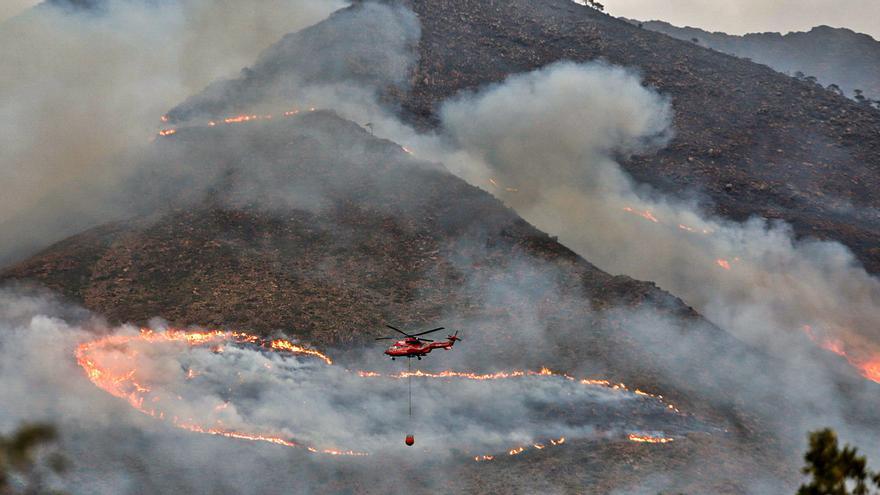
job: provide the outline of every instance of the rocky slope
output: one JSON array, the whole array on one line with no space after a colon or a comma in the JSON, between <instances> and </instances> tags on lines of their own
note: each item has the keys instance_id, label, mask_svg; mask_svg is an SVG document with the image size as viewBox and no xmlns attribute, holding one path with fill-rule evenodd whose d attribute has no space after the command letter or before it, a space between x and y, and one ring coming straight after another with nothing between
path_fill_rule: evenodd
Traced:
<instances>
[{"instance_id":1,"label":"rocky slope","mask_svg":"<svg viewBox=\"0 0 880 495\"><path fill-rule=\"evenodd\" d=\"M507 75L532 70L562 59L578 61L601 60L639 70L646 83L670 97L675 110L676 137L668 147L656 153L627 160L624 165L635 178L670 193L700 194L709 209L732 219L743 219L754 215L790 221L799 235L836 239L851 247L870 272L880 272L880 252L873 241L880 232L880 198L874 193L880 185L880 112L809 83L792 79L765 66L656 33L565 0L491 0L483 3L466 0L413 1L409 2L421 25L417 60L408 92L395 85L386 98L400 103L402 117L424 130L438 125L436 111L443 100L460 92L503 80ZM224 115L242 110L254 90L265 91L277 82L286 65L294 71L290 50L298 44L288 40L266 51L260 61L235 80L215 85L171 111L171 119L184 120L195 115ZM297 35L293 40L322 35L322 27Z\"/></svg>"}]
</instances>

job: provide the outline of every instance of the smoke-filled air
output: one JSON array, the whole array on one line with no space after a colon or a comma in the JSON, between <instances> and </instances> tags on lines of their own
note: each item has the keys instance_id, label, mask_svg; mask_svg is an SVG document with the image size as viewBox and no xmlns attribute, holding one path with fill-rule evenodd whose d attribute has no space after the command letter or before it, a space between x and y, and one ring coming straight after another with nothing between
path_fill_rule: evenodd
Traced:
<instances>
[{"instance_id":1,"label":"smoke-filled air","mask_svg":"<svg viewBox=\"0 0 880 495\"><path fill-rule=\"evenodd\" d=\"M835 119L856 118L864 130L880 119L872 107L699 46L673 40L606 15L597 3L557 0L496 3L296 0L42 2L0 24L0 277L0 447L8 449L17 427L50 424L65 470L41 447L13 459L0 450L0 493L469 493L794 493L799 483L807 431L830 427L879 462L880 281L870 268L876 249L864 248L864 223L827 227L847 214L839 209L813 227L814 237L783 215L771 221L760 208L734 218L704 177L676 190L664 163L633 176L632 160L657 157L688 166L678 150L699 148L719 130L688 127L695 111L736 122L749 91L699 86L709 76L746 72L766 93L748 135L791 132L772 146L798 140L800 124L767 101L788 97L811 118L830 108ZM874 148L857 148L852 126L838 140L827 138L830 155L869 162ZM726 105L692 104L707 94Z\"/></svg>"}]
</instances>

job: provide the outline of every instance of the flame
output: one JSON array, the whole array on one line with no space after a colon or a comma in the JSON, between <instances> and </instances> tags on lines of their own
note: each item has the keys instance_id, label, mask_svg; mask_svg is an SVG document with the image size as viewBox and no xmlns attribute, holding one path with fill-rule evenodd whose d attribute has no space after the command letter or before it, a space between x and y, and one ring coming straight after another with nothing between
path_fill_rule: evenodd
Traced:
<instances>
[{"instance_id":1,"label":"flame","mask_svg":"<svg viewBox=\"0 0 880 495\"><path fill-rule=\"evenodd\" d=\"M669 437L658 437L652 436L632 433L628 435L628 440L635 442L642 443L661 444L670 443L674 441L674 439Z\"/></svg>"},{"instance_id":2,"label":"flame","mask_svg":"<svg viewBox=\"0 0 880 495\"><path fill-rule=\"evenodd\" d=\"M716 264L722 268L726 270L731 270L731 266L729 261L720 258L716 260Z\"/></svg>"},{"instance_id":3,"label":"flame","mask_svg":"<svg viewBox=\"0 0 880 495\"><path fill-rule=\"evenodd\" d=\"M224 344L248 344L279 352L285 352L313 357L331 366L334 362L320 351L302 346L285 339L266 340L254 335L241 332L219 330L189 331L169 329L161 333L143 328L137 335L109 335L79 345L75 351L76 360L92 383L109 394L124 400L137 411L155 418L168 421L176 427L193 432L243 440L258 441L289 447L302 448L310 452L336 456L364 456L367 452L329 448L323 448L302 444L284 436L265 433L244 432L216 426L222 421L210 426L196 422L191 418L182 418L171 416L159 407L162 397L151 390L149 384L143 383L136 369L130 369L123 360L124 371L115 370L108 366L101 367L94 354L102 350L112 349L121 353L125 357L135 357L138 351L131 349L130 344L138 342L153 343L182 343L192 347L206 347L216 352L222 352ZM453 378L483 381L539 376L544 377L556 377L589 386L596 386L618 391L631 391L623 384L600 379L580 379L543 367L539 370L516 370L482 374L449 370L433 373L419 370L386 375L373 371L356 371L361 378L382 377L396 379L414 377L430 379L444 379ZM509 456L518 455L530 449L540 450L565 443L565 436L545 442L514 447L508 450ZM662 396L652 394L636 389L633 393L659 401L671 411L678 413L678 409L664 401ZM192 368L186 371L187 381L197 377L200 373ZM475 456L475 461L489 461L495 459L494 455ZM221 411L231 406L228 401L214 407L214 411ZM176 400L184 400L179 395Z\"/></svg>"},{"instance_id":4,"label":"flame","mask_svg":"<svg viewBox=\"0 0 880 495\"><path fill-rule=\"evenodd\" d=\"M809 339L823 349L834 353L846 359L849 364L857 369L862 376L867 379L880 384L880 355L874 355L867 357L851 355L846 348L846 344L841 340L825 336L820 336L815 333L811 325L803 325L802 329Z\"/></svg>"},{"instance_id":5,"label":"flame","mask_svg":"<svg viewBox=\"0 0 880 495\"><path fill-rule=\"evenodd\" d=\"M326 364L331 365L333 364L332 360L327 356L316 350L310 349L294 344L289 341L282 339L277 339L270 342L270 347L274 350L291 352L297 354L303 354L313 356L323 360Z\"/></svg>"},{"instance_id":6,"label":"flame","mask_svg":"<svg viewBox=\"0 0 880 495\"><path fill-rule=\"evenodd\" d=\"M167 419L167 414L155 406L161 397L152 393L150 387L140 382L135 368L116 375L110 368L103 368L95 361L94 352L106 349L120 349L128 356L134 356L137 351L131 351L127 345L136 342L159 343L182 343L192 346L209 346L216 352L222 349L222 343L256 344L277 351L312 356L332 365L330 358L316 350L306 348L283 339L276 339L267 344L259 337L240 332L215 330L203 331L187 331L171 329L164 332L142 329L138 335L111 335L81 344L74 350L77 363L82 367L90 381L105 392L122 399L139 412L158 419ZM341 455L361 456L367 453L327 448L323 449L302 445L278 435L251 433L211 427L174 417L168 420L175 426L189 431L238 439L265 442L284 446L305 448L310 451L336 456ZM200 374L189 368L185 377L190 380ZM229 403L216 406L215 410L225 409Z\"/></svg>"},{"instance_id":7,"label":"flame","mask_svg":"<svg viewBox=\"0 0 880 495\"><path fill-rule=\"evenodd\" d=\"M165 137L173 135L178 131L175 129L164 129L159 131L159 133L158 133L160 137Z\"/></svg>"},{"instance_id":8,"label":"flame","mask_svg":"<svg viewBox=\"0 0 880 495\"><path fill-rule=\"evenodd\" d=\"M658 219L648 210L641 211L628 206L623 208L624 211L638 215L642 217L655 223L660 223L659 219Z\"/></svg>"}]
</instances>

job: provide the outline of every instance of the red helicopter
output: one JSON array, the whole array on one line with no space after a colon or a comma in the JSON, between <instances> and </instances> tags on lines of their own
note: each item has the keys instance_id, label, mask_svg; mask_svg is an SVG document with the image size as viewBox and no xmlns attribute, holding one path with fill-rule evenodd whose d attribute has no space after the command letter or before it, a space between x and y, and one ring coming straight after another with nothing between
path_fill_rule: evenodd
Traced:
<instances>
[{"instance_id":1,"label":"red helicopter","mask_svg":"<svg viewBox=\"0 0 880 495\"><path fill-rule=\"evenodd\" d=\"M450 349L456 341L462 340L458 335L458 331L451 335L447 335L447 341L435 342L433 340L420 337L420 336L443 330L444 326L411 335L391 325L385 325L389 328L405 336L405 338L398 340L383 353L390 356L394 361L396 357L416 358L420 360L434 349ZM390 337L380 337L375 340L390 340L399 339L399 337L392 336Z\"/></svg>"}]
</instances>

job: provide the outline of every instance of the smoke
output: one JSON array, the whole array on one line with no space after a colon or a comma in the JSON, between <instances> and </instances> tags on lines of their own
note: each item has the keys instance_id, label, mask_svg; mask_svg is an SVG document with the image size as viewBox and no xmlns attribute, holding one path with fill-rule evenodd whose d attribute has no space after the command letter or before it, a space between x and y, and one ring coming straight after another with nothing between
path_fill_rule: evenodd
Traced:
<instances>
[{"instance_id":1,"label":"smoke","mask_svg":"<svg viewBox=\"0 0 880 495\"><path fill-rule=\"evenodd\" d=\"M0 56L5 68L0 78L0 176L5 191L0 200L1 263L89 226L118 216L103 194L117 185L119 177L138 165L130 153L149 144L160 118L168 108L220 76L235 72L282 35L318 21L345 4L334 1L306 0L263 0L256 2L209 0L155 3L114 0L98 11L75 11L43 5L0 25Z\"/></svg>"},{"instance_id":2,"label":"smoke","mask_svg":"<svg viewBox=\"0 0 880 495\"><path fill-rule=\"evenodd\" d=\"M437 171L441 161L451 171L499 196L527 219L606 270L657 281L734 334L787 360L790 367L769 366L753 352L726 356L724 334L698 331L654 307L640 311L596 309L595 317L627 322L627 336L656 351L649 354L675 382L707 394L706 400L767 413L780 404L805 408L791 423L800 430L814 424L847 425L868 382L855 384L849 398L838 395L836 376L822 367L801 373L815 358L804 325L820 343L841 341L854 360L875 336L869 322L876 321L877 286L844 248L832 243L794 240L786 226L755 220L740 224L714 218L688 202L663 197L632 180L618 167L617 158L663 146L671 136L671 102L642 86L636 74L602 64L558 64L455 99L442 106L440 135L417 135L380 102L385 94L407 87L420 29L414 16L403 8L367 3L331 16L327 23L284 38L239 77L213 85L168 113L178 133L141 149L170 100L233 68L212 58L240 27L198 49L185 47L211 37L189 36L201 29L216 29L227 6L187 17L188 7L166 7L163 11L110 9L104 16L63 17L53 10L16 22L23 39L43 30L54 34L34 46L59 43L62 34L86 40L45 84L45 58L20 57L21 74L3 107L12 144L2 156L13 195L3 207L6 212L39 210L72 230L130 209L115 210L105 195L93 199L91 191L109 189L136 204L145 196L172 202L191 193L195 199L232 174L236 183L222 200L234 205L315 210L332 194L353 198L361 182L331 192L322 176L296 183L297 166L329 165L327 175L362 166L347 181L373 174L380 189L356 197L382 213L407 214L379 204L402 166ZM7 427L26 417L58 421L74 438L68 441L85 466L107 467L98 474L77 470L76 479L85 492L212 490L260 493L274 489L256 474L282 469L285 483L297 479L304 491L346 468L327 468L306 453L259 449L228 440L190 435L139 413L88 384L69 356L78 341L110 330L82 315L59 318L57 305L7 294L4 310L3 402L19 402L2 417ZM137 348L138 369L169 398L184 397L173 413L260 432L264 428L335 446L388 452L386 445L400 445L401 409L390 410L388 403L400 399L401 383L390 380L369 381L345 370L243 348L217 354L202 350ZM586 439L631 427L667 428L629 407L640 400L581 389L556 378L522 382L421 384L423 420L438 425L429 442L451 459L457 449L507 448L506 442L532 442L554 430ZM553 316L534 301L561 299L566 308L586 305L578 290L565 290L549 267L517 253L493 274L478 274L465 281L462 294L478 294L485 309L506 312L509 325L495 334L503 348L464 347L448 360L464 370L509 359L530 363L589 341L588 332L548 333ZM295 107L307 115L290 126L257 123L239 132L207 121L236 112L282 112ZM305 113L312 107L329 109L411 148L420 160L409 159L394 143L369 141L365 133L325 112ZM465 270L486 237L460 235L457 264ZM64 235L29 214L20 225L36 230L39 240ZM216 466L214 458L255 458L236 467ZM84 75L81 62L99 58L112 61ZM559 403L580 413L555 417L547 411ZM609 363L597 359L579 365L592 371ZM177 68L184 54L196 54L184 72ZM482 410L489 389L498 409ZM466 205L454 205L462 211L461 226L468 227ZM482 322L461 317L458 322L479 328ZM582 411L611 404L594 417ZM311 150L292 161L289 150ZM339 246L352 247L341 228ZM25 229L3 228L12 238ZM203 371L187 381L186 369ZM113 349L101 359L121 359ZM365 364L351 358L343 367ZM362 481L376 477L358 471ZM601 423L618 416L623 423Z\"/></svg>"},{"instance_id":3,"label":"smoke","mask_svg":"<svg viewBox=\"0 0 880 495\"><path fill-rule=\"evenodd\" d=\"M448 101L440 111L449 161L460 175L496 194L532 224L549 233L604 270L658 283L734 336L775 356L761 364L759 357L727 346L710 332L691 331L693 324L664 316L653 308L639 310L615 309L613 318L625 319L642 344L663 346L662 366L675 380L697 384L699 373L708 373L716 384L699 386L704 400L737 403L765 418L794 449L802 444L800 437L807 429L830 425L861 439L876 426L868 407L877 388L868 380L844 378L845 361L864 376L879 380L880 336L875 322L880 321L880 282L858 265L850 251L839 243L796 238L787 224L754 218L742 223L720 219L701 210L695 203L664 196L628 177L616 160L663 145L671 133L671 102L641 85L636 73L602 64L560 63ZM779 410L791 408L791 414L777 423ZM846 354L846 361L816 346ZM761 368L776 359L773 373ZM718 390L737 390L724 398ZM864 447L875 452L878 446L870 442Z\"/></svg>"},{"instance_id":4,"label":"smoke","mask_svg":"<svg viewBox=\"0 0 880 495\"><path fill-rule=\"evenodd\" d=\"M664 197L628 178L613 158L662 145L670 133L670 103L639 85L638 78L622 69L596 65L561 64L528 75L511 77L505 84L449 102L442 109L444 128L473 161L471 177L494 176L503 187L490 189L536 226L555 235L604 270L654 282L690 303L711 320L746 341L785 355L795 341L808 339L803 330L809 328L820 344L838 345L858 364L880 359L880 332L875 324L880 318L880 282L859 266L850 252L838 243L796 238L787 224L755 218L741 224L716 218L699 210L695 204Z\"/></svg>"},{"instance_id":5,"label":"smoke","mask_svg":"<svg viewBox=\"0 0 880 495\"><path fill-rule=\"evenodd\" d=\"M133 327L110 328L83 310L67 307L46 295L3 289L0 296L0 399L5 405L0 416L0 429L9 430L23 421L47 421L57 425L63 435L61 447L73 463L63 487L73 493L142 493L145 488L165 492L188 488L198 493L224 492L259 493L267 487L259 478L286 464L276 475L302 492L317 490L323 482L318 473L326 471L346 483L371 479L367 471L389 463L461 463L478 454L502 454L515 446L554 448L551 439L618 439L630 432L681 434L704 428L691 419L670 412L659 400L598 385L587 385L557 376L530 376L503 380L413 379L414 418L407 417L407 380L357 375L358 361L329 365L315 358L288 356L251 345L191 346L184 342L139 340ZM75 347L104 335L134 336L130 339L92 348L83 356L101 372L92 376L107 382L130 384L133 396L144 397L141 408L162 411L162 417L149 417L92 385L73 359ZM277 435L314 447L368 451L371 456L340 459L276 445L213 437L173 427L171 421L250 434ZM409 449L401 443L404 433L415 433L418 449ZM398 479L385 477L381 482L388 490L399 490Z\"/></svg>"}]
</instances>

